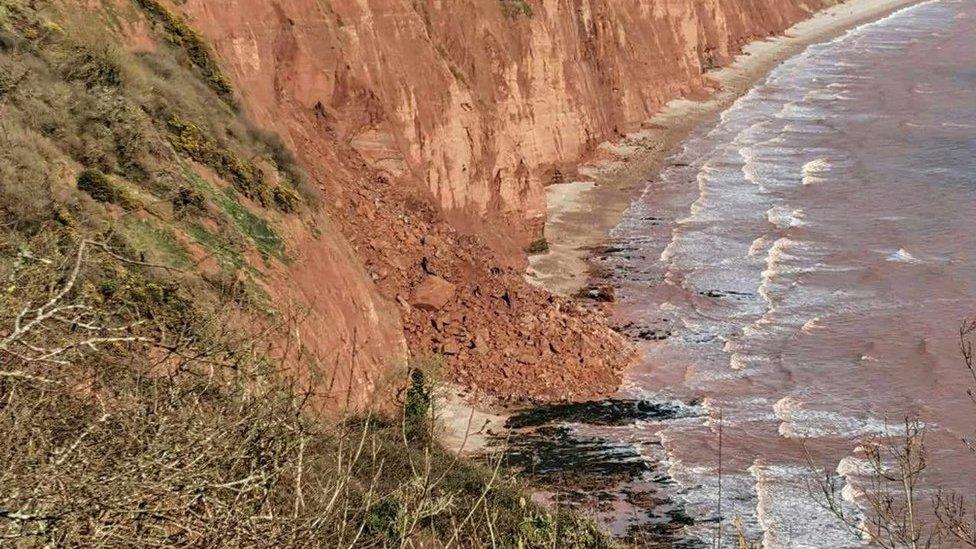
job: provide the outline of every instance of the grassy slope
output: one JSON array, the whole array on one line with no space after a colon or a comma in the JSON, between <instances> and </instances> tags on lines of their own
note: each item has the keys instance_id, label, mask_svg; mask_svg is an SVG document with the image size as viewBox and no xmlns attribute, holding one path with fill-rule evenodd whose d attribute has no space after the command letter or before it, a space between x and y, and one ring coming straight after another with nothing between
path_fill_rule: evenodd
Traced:
<instances>
[{"instance_id":1,"label":"grassy slope","mask_svg":"<svg viewBox=\"0 0 976 549\"><path fill-rule=\"evenodd\" d=\"M579 516L545 511L527 502L516 481L494 468L459 461L430 440L427 391L417 377L401 418L353 418L329 424L309 418L304 409L309 389L286 384L268 350L278 331L289 327L262 297L263 270L273 262L288 261L288 248L275 227L286 216L307 216L315 201L281 141L252 126L236 107L231 88L197 35L152 0L138 0L131 5L108 3L91 14L40 2L0 0L0 368L0 531L0 536L21 545L308 546L455 546L597 547L609 542ZM129 53L122 45L121 28L138 20L150 21L159 46L152 52ZM255 337L229 327L228 318L251 318L267 328Z\"/></svg>"}]
</instances>

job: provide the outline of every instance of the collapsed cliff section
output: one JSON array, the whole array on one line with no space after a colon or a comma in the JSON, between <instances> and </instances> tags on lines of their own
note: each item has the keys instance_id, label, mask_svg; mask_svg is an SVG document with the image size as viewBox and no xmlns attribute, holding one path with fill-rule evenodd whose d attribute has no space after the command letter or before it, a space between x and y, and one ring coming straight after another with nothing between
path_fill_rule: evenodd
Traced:
<instances>
[{"instance_id":1,"label":"collapsed cliff section","mask_svg":"<svg viewBox=\"0 0 976 549\"><path fill-rule=\"evenodd\" d=\"M421 188L391 182L384 173L369 166L354 150L341 144L328 148L306 148L311 158L331 158L329 163L308 162L309 178L322 182L322 202L329 218L318 228L322 235L297 245L310 253L327 253L326 233L349 242L369 281L388 302L395 305L413 360L444 362L447 377L482 394L511 399L555 400L588 398L615 390L632 353L625 341L609 328L602 313L525 284L522 265L513 263L486 244L480 235L462 233L449 223ZM316 276L315 261L295 265L292 272L302 272L307 287L326 291L334 283L328 276ZM292 121L309 132L327 131L326 121L317 114ZM326 354L329 347L311 347L315 353ZM358 336L365 340L372 335L361 331Z\"/></svg>"},{"instance_id":2,"label":"collapsed cliff section","mask_svg":"<svg viewBox=\"0 0 976 549\"><path fill-rule=\"evenodd\" d=\"M378 376L388 329L379 329L378 319L401 317L412 355L444 355L454 379L495 395L539 398L582 398L613 389L630 354L598 313L532 288L522 281L525 245L539 235L545 217L544 186L572 176L572 166L600 143L637 128L670 99L704 93L709 87L705 71L728 61L747 41L776 33L834 0L670 0L666 2L619 3L608 0L370 0L353 2L344 0L190 0L163 4L183 16L212 43L246 110L259 124L276 129L294 149L323 194L323 218L310 239L297 231L295 247L306 257L287 270L275 286L282 296L304 295L314 318L304 343L320 354L345 352L352 375ZM325 313L316 308L323 302L344 303L345 316ZM364 298L374 285L394 309ZM358 364L362 345L373 346L377 360ZM321 269L321 257L331 258L334 268ZM357 267L339 273L344 261ZM363 327L360 315L373 319Z\"/></svg>"}]
</instances>

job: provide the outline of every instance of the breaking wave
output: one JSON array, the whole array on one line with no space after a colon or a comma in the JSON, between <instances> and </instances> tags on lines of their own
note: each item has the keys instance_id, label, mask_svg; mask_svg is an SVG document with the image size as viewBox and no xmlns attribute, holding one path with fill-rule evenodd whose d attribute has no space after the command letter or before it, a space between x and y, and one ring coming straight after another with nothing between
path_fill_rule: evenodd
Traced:
<instances>
[{"instance_id":1,"label":"breaking wave","mask_svg":"<svg viewBox=\"0 0 976 549\"><path fill-rule=\"evenodd\" d=\"M767 218L770 223L780 229L787 229L804 225L805 212L801 209L792 209L787 206L774 206L767 211Z\"/></svg>"},{"instance_id":2,"label":"breaking wave","mask_svg":"<svg viewBox=\"0 0 976 549\"><path fill-rule=\"evenodd\" d=\"M806 163L802 169L802 178L801 180L803 185L811 185L825 181L822 175L829 171L831 165L827 159L823 158L820 158Z\"/></svg>"}]
</instances>

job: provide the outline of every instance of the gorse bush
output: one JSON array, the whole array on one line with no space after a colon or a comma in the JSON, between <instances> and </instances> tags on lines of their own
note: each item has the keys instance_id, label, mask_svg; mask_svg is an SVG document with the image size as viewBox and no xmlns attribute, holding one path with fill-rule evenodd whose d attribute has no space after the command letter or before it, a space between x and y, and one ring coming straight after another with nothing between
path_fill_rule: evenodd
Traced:
<instances>
[{"instance_id":1,"label":"gorse bush","mask_svg":"<svg viewBox=\"0 0 976 549\"><path fill-rule=\"evenodd\" d=\"M89 87L103 86L108 87L115 87L123 85L123 77L120 62L116 54L106 47L101 48L77 46L73 52L69 52L62 68L64 79L71 81L78 81Z\"/></svg>"}]
</instances>

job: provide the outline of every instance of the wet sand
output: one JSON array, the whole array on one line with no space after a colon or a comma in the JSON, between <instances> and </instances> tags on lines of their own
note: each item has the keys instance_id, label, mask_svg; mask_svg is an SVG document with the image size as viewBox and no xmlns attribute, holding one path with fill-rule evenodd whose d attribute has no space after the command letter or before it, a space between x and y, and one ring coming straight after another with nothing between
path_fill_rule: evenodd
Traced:
<instances>
[{"instance_id":1,"label":"wet sand","mask_svg":"<svg viewBox=\"0 0 976 549\"><path fill-rule=\"evenodd\" d=\"M527 277L530 282L562 295L572 295L586 286L591 274L590 255L607 244L610 231L617 225L636 192L642 189L641 183L659 172L669 157L694 128L714 118L766 76L773 68L812 44L833 39L849 29L884 17L897 10L923 0L851 0L818 13L791 28L782 36L749 44L732 64L708 74L715 83L716 92L702 102L680 99L670 102L665 109L645 124L645 128L628 136L619 142L600 145L601 157L608 158L579 168L582 180L549 186L547 190L548 218L544 232L550 248L548 253L531 257Z\"/></svg>"}]
</instances>

